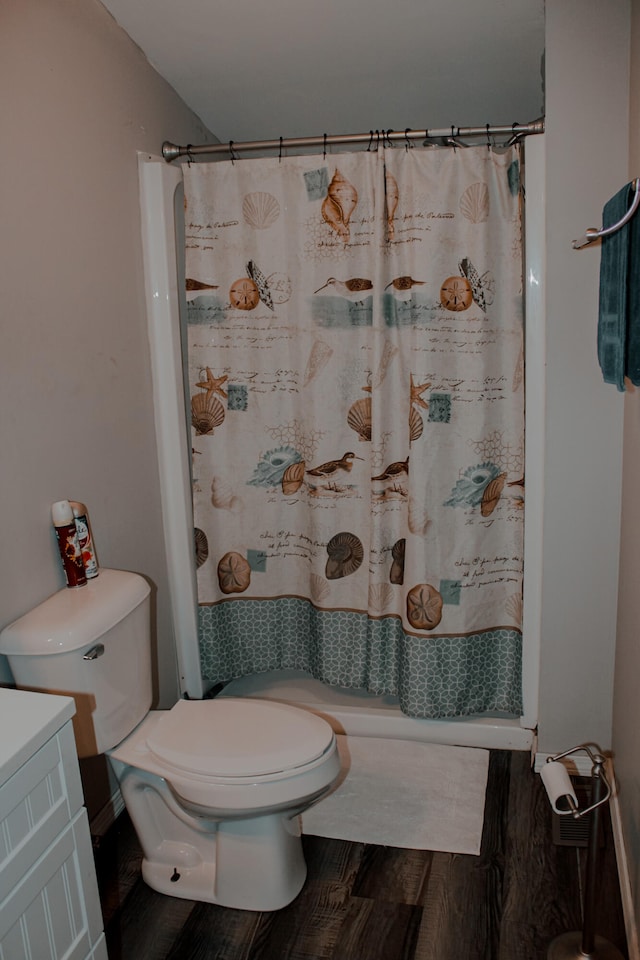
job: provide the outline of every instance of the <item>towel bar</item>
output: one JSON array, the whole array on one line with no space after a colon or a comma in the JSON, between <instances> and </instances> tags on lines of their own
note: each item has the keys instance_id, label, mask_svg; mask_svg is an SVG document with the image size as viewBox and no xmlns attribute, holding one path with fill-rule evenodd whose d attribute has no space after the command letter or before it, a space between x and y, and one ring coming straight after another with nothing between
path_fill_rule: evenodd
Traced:
<instances>
[{"instance_id":1,"label":"towel bar","mask_svg":"<svg viewBox=\"0 0 640 960\"><path fill-rule=\"evenodd\" d=\"M631 183L634 193L632 202L626 214L616 223L609 227L598 230L594 228L588 228L582 238L573 241L572 246L575 249L580 249L588 245L596 240L614 233L626 224L634 214L640 204L640 178L635 178Z\"/></svg>"}]
</instances>

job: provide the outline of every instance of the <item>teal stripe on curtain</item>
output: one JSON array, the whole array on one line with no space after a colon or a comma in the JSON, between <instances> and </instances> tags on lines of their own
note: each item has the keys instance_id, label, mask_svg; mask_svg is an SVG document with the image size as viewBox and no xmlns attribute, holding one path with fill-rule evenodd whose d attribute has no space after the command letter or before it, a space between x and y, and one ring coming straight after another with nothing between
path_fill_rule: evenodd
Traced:
<instances>
[{"instance_id":1,"label":"teal stripe on curtain","mask_svg":"<svg viewBox=\"0 0 640 960\"><path fill-rule=\"evenodd\" d=\"M229 601L199 608L199 633L203 674L211 684L254 673L280 669L304 670L330 685L363 689L373 694L398 696L401 709L410 716L433 719L489 712L519 716L522 711L521 674L521 632L512 628L491 629L466 636L431 636L427 639L406 634L398 617L375 619L354 611L326 611L316 609L311 602L301 598L289 597L267 600Z\"/></svg>"}]
</instances>

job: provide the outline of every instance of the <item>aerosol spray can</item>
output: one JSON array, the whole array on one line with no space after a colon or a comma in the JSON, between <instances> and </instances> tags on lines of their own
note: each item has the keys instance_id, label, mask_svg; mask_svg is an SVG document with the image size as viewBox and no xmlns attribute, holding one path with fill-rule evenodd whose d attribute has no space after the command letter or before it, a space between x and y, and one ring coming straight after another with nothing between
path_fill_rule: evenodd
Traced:
<instances>
[{"instance_id":1,"label":"aerosol spray can","mask_svg":"<svg viewBox=\"0 0 640 960\"><path fill-rule=\"evenodd\" d=\"M87 579L91 579L97 576L99 572L98 567L87 509L85 505L76 501L69 501L71 506L74 518L83 562Z\"/></svg>"},{"instance_id":2,"label":"aerosol spray can","mask_svg":"<svg viewBox=\"0 0 640 960\"><path fill-rule=\"evenodd\" d=\"M52 518L55 529L58 545L68 587L73 587L85 585L87 581L75 523L71 506L68 500L63 500L52 504Z\"/></svg>"}]
</instances>

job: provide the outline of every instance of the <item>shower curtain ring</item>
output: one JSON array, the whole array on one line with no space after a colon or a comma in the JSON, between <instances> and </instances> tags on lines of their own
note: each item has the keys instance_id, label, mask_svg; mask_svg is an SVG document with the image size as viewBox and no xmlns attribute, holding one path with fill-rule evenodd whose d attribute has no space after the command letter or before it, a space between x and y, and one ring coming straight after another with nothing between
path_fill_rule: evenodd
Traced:
<instances>
[{"instance_id":1,"label":"shower curtain ring","mask_svg":"<svg viewBox=\"0 0 640 960\"><path fill-rule=\"evenodd\" d=\"M282 158L283 142L283 138L284 137L280 136L279 141L279 162L281 162Z\"/></svg>"},{"instance_id":2,"label":"shower curtain ring","mask_svg":"<svg viewBox=\"0 0 640 960\"><path fill-rule=\"evenodd\" d=\"M323 138L323 158L326 158L327 150L327 135L328 134L324 133Z\"/></svg>"},{"instance_id":3,"label":"shower curtain ring","mask_svg":"<svg viewBox=\"0 0 640 960\"><path fill-rule=\"evenodd\" d=\"M186 154L189 167L193 161L194 162L193 156L191 150L192 146L191 144L187 144L186 149Z\"/></svg>"},{"instance_id":4,"label":"shower curtain ring","mask_svg":"<svg viewBox=\"0 0 640 960\"><path fill-rule=\"evenodd\" d=\"M412 142L410 140L408 135L412 128L408 127L405 130L405 149L408 153L408 150L414 146Z\"/></svg>"},{"instance_id":5,"label":"shower curtain ring","mask_svg":"<svg viewBox=\"0 0 640 960\"><path fill-rule=\"evenodd\" d=\"M516 133L516 127L519 125L517 121L512 124L512 135L506 144L507 147L511 146L518 142L520 135Z\"/></svg>"},{"instance_id":6,"label":"shower curtain ring","mask_svg":"<svg viewBox=\"0 0 640 960\"><path fill-rule=\"evenodd\" d=\"M369 143L367 147L367 152L370 152L371 150L372 145L373 141L374 132L371 128L370 133L370 138Z\"/></svg>"},{"instance_id":7,"label":"shower curtain ring","mask_svg":"<svg viewBox=\"0 0 640 960\"><path fill-rule=\"evenodd\" d=\"M487 147L488 151L490 151L491 147L491 142L489 132L490 128L490 124L488 122L486 125Z\"/></svg>"},{"instance_id":8,"label":"shower curtain ring","mask_svg":"<svg viewBox=\"0 0 640 960\"><path fill-rule=\"evenodd\" d=\"M230 157L232 164L234 164L236 159L238 158L233 146L234 142L233 140L230 140L228 150L229 148Z\"/></svg>"}]
</instances>

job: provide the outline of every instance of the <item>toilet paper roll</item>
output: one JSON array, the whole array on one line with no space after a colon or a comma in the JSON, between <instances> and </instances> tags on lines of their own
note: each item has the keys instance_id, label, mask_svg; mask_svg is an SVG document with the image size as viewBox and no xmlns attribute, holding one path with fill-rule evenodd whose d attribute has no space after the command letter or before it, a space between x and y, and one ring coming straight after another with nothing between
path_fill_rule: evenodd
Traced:
<instances>
[{"instance_id":1,"label":"toilet paper roll","mask_svg":"<svg viewBox=\"0 0 640 960\"><path fill-rule=\"evenodd\" d=\"M557 814L566 814L570 812L570 808L566 798L571 796L577 808L578 804L577 798L568 773L565 766L560 761L551 761L545 763L540 771L540 775L553 809Z\"/></svg>"}]
</instances>

